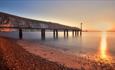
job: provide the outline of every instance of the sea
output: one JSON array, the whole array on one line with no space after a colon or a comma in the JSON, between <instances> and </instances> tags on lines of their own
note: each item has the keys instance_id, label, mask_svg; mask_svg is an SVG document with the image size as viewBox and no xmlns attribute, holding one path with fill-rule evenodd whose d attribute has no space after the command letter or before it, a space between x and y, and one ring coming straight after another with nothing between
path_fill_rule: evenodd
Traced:
<instances>
[{"instance_id":1,"label":"sea","mask_svg":"<svg viewBox=\"0 0 115 70\"><path fill-rule=\"evenodd\" d=\"M46 34L45 40L41 40L41 32L39 31L31 31L33 32L27 31L29 32L25 31L23 33L23 40L27 40L31 41L30 40L35 42L42 43L46 45L48 45L54 48L57 48L57 50L59 49L69 53L73 55L76 55L80 54L86 56L98 57L98 58L106 60L113 60L114 62L115 58L115 32L82 32L82 35L79 34L75 36L73 36L71 30L69 33L68 37L64 37L64 33L63 32L59 32L58 34L58 38L54 39L53 34L53 32L51 31L47 31ZM19 35L17 31L12 31L14 32L0 32L0 36L11 37L9 38L19 39Z\"/></svg>"}]
</instances>

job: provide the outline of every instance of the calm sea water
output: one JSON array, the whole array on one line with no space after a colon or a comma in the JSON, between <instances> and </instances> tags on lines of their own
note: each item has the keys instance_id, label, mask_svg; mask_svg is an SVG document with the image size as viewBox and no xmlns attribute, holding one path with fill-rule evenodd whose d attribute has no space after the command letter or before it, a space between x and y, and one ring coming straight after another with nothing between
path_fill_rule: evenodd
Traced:
<instances>
[{"instance_id":1,"label":"calm sea water","mask_svg":"<svg viewBox=\"0 0 115 70\"><path fill-rule=\"evenodd\" d=\"M65 51L70 52L75 55L79 53L79 54L92 55L100 56L102 58L106 59L110 57L113 58L115 58L115 33L113 32L83 32L81 37L80 35L79 35L75 37L72 37L72 33L70 32L69 31L69 36L68 38L64 38L63 36L63 32L59 32L59 36L58 39L53 39L53 33L51 32L47 32L46 35L46 40L42 41L40 37L41 37L40 34L41 36L40 32L24 32L23 34L24 39L29 40L33 40L35 42L40 42L45 44L48 45L52 46L58 49L61 49ZM1 32L0 35L3 36L1 35L14 38L18 38L18 32L5 32L7 33Z\"/></svg>"}]
</instances>

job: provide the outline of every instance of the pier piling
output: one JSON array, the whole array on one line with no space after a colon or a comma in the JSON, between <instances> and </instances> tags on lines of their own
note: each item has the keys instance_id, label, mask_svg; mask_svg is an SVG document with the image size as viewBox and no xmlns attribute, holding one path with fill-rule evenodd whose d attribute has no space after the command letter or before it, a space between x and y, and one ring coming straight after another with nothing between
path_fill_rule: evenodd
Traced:
<instances>
[{"instance_id":1,"label":"pier piling","mask_svg":"<svg viewBox=\"0 0 115 70\"><path fill-rule=\"evenodd\" d=\"M53 38L55 38L56 33L55 32L55 28L53 31Z\"/></svg>"},{"instance_id":2,"label":"pier piling","mask_svg":"<svg viewBox=\"0 0 115 70\"><path fill-rule=\"evenodd\" d=\"M67 38L68 36L68 30L66 30L67 32Z\"/></svg>"},{"instance_id":3,"label":"pier piling","mask_svg":"<svg viewBox=\"0 0 115 70\"><path fill-rule=\"evenodd\" d=\"M56 38L58 38L58 30L54 30L56 31Z\"/></svg>"},{"instance_id":4,"label":"pier piling","mask_svg":"<svg viewBox=\"0 0 115 70\"><path fill-rule=\"evenodd\" d=\"M44 40L45 40L45 29L41 29L41 39Z\"/></svg>"},{"instance_id":5,"label":"pier piling","mask_svg":"<svg viewBox=\"0 0 115 70\"><path fill-rule=\"evenodd\" d=\"M75 36L77 36L77 30L75 30Z\"/></svg>"},{"instance_id":6,"label":"pier piling","mask_svg":"<svg viewBox=\"0 0 115 70\"><path fill-rule=\"evenodd\" d=\"M72 30L72 35L74 38L74 30Z\"/></svg>"},{"instance_id":7,"label":"pier piling","mask_svg":"<svg viewBox=\"0 0 115 70\"><path fill-rule=\"evenodd\" d=\"M66 31L64 29L64 38L66 35Z\"/></svg>"},{"instance_id":8,"label":"pier piling","mask_svg":"<svg viewBox=\"0 0 115 70\"><path fill-rule=\"evenodd\" d=\"M23 37L22 29L20 27L19 32L19 39L22 39Z\"/></svg>"}]
</instances>

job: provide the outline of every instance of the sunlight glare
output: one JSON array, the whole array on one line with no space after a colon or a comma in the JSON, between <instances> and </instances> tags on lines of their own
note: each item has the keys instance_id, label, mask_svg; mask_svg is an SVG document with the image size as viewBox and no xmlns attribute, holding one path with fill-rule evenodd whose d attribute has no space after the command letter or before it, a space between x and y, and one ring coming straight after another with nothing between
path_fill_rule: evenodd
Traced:
<instances>
[{"instance_id":1,"label":"sunlight glare","mask_svg":"<svg viewBox=\"0 0 115 70\"><path fill-rule=\"evenodd\" d=\"M112 26L108 23L99 23L101 24L96 24L98 29L101 31L108 31L111 27Z\"/></svg>"},{"instance_id":2,"label":"sunlight glare","mask_svg":"<svg viewBox=\"0 0 115 70\"><path fill-rule=\"evenodd\" d=\"M106 52L107 48L107 39L106 32L104 32L102 33L101 42L100 48L101 54L101 58L106 59L107 57L107 52L106 54L107 50Z\"/></svg>"}]
</instances>

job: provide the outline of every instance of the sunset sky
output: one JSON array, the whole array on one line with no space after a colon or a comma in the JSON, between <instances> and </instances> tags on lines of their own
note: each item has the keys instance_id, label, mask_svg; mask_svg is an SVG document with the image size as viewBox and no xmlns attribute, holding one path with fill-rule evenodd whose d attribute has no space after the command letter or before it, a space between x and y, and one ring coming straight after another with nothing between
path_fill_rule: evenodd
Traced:
<instances>
[{"instance_id":1,"label":"sunset sky","mask_svg":"<svg viewBox=\"0 0 115 70\"><path fill-rule=\"evenodd\" d=\"M115 30L115 0L0 0L0 11L16 15L25 17L39 20L43 20L47 21L56 22L62 24L73 26L80 27L80 23L83 22L83 29L86 30L86 29L89 30Z\"/></svg>"}]
</instances>

